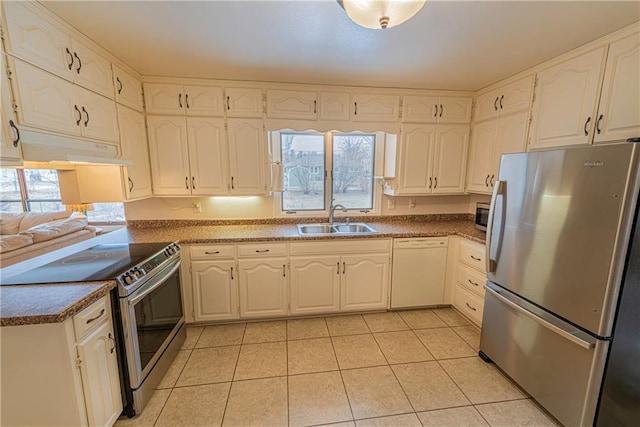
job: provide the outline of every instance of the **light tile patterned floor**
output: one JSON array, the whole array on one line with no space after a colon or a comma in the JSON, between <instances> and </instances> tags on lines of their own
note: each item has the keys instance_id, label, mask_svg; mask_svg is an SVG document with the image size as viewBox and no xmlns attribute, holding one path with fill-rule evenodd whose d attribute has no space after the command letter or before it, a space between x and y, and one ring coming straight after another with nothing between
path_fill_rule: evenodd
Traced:
<instances>
[{"instance_id":1,"label":"light tile patterned floor","mask_svg":"<svg viewBox=\"0 0 640 427\"><path fill-rule=\"evenodd\" d=\"M492 365L484 363L477 355L481 331L451 308L442 308L277 321L189 327L185 344L143 413L134 419L120 419L115 426L310 426L327 425L348 427L384 426L554 426L554 422Z\"/></svg>"}]
</instances>

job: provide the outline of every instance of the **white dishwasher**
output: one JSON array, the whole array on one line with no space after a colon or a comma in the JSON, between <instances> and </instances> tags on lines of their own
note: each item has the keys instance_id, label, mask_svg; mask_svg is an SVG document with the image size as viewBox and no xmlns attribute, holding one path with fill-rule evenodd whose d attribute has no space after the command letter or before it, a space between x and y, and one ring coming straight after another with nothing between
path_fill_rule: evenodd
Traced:
<instances>
[{"instance_id":1,"label":"white dishwasher","mask_svg":"<svg viewBox=\"0 0 640 427\"><path fill-rule=\"evenodd\" d=\"M394 239L391 293L391 308L400 308L439 305L444 304L444 291L448 241L448 237L418 238Z\"/></svg>"}]
</instances>

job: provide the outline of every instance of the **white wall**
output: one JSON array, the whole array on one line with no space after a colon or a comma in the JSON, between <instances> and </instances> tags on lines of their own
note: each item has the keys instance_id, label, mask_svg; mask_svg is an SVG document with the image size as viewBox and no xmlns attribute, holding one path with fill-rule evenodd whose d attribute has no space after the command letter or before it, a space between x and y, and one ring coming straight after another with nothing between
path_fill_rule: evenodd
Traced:
<instances>
[{"instance_id":1,"label":"white wall","mask_svg":"<svg viewBox=\"0 0 640 427\"><path fill-rule=\"evenodd\" d=\"M189 219L193 220L202 219L250 219L275 217L273 197L202 197L200 198L153 198L125 203L125 212L127 220L150 220ZM387 203L388 196L383 196L382 215L446 214L451 213L466 213L471 212L470 195L460 196L439 196L415 197L416 205L413 209L409 207L410 197L395 197L395 209L389 209ZM201 205L202 213L195 212L193 204L199 201ZM475 201L472 208L475 213Z\"/></svg>"}]
</instances>

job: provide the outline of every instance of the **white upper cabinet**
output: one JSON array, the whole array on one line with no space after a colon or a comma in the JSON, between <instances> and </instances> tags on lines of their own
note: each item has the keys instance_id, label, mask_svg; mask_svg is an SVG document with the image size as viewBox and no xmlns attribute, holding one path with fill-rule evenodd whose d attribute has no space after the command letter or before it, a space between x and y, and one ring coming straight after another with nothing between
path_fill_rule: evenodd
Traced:
<instances>
[{"instance_id":1,"label":"white upper cabinet","mask_svg":"<svg viewBox=\"0 0 640 427\"><path fill-rule=\"evenodd\" d=\"M611 44L609 48L601 95L599 104L594 137L594 143L625 139L640 136L640 37L638 33Z\"/></svg>"},{"instance_id":2,"label":"white upper cabinet","mask_svg":"<svg viewBox=\"0 0 640 427\"><path fill-rule=\"evenodd\" d=\"M256 88L225 88L225 99L226 117L233 117L256 118L263 118L263 100L262 89Z\"/></svg>"},{"instance_id":3,"label":"white upper cabinet","mask_svg":"<svg viewBox=\"0 0 640 427\"><path fill-rule=\"evenodd\" d=\"M472 102L472 98L468 97L440 97L418 96L403 96L403 108L402 121L408 123L461 123L465 124L471 122Z\"/></svg>"},{"instance_id":4,"label":"white upper cabinet","mask_svg":"<svg viewBox=\"0 0 640 427\"><path fill-rule=\"evenodd\" d=\"M187 130L189 150L189 161L191 174L190 181L192 195L226 194L226 187L227 165L225 160L227 156L226 149L226 138L223 119L202 118L190 117L187 120Z\"/></svg>"},{"instance_id":5,"label":"white upper cabinet","mask_svg":"<svg viewBox=\"0 0 640 427\"><path fill-rule=\"evenodd\" d=\"M139 112L118 104L117 108L120 133L122 158L132 162L132 164L122 168L125 193L127 200L139 199L152 196L151 176L145 119L143 114Z\"/></svg>"},{"instance_id":6,"label":"white upper cabinet","mask_svg":"<svg viewBox=\"0 0 640 427\"><path fill-rule=\"evenodd\" d=\"M590 143L595 129L596 119L596 102L598 98L606 47L602 47L543 70L538 74L538 80L532 114L529 149L541 149L560 146L585 145Z\"/></svg>"},{"instance_id":7,"label":"white upper cabinet","mask_svg":"<svg viewBox=\"0 0 640 427\"><path fill-rule=\"evenodd\" d=\"M501 115L504 115L523 110L529 109L531 104L534 77L533 74L500 87L477 97L474 119L476 122L488 119L496 118Z\"/></svg>"},{"instance_id":8,"label":"white upper cabinet","mask_svg":"<svg viewBox=\"0 0 640 427\"><path fill-rule=\"evenodd\" d=\"M319 119L321 120L334 121L348 121L350 118L351 95L349 93L333 92L320 92Z\"/></svg>"},{"instance_id":9,"label":"white upper cabinet","mask_svg":"<svg viewBox=\"0 0 640 427\"><path fill-rule=\"evenodd\" d=\"M231 187L230 191L232 195L258 195L266 193L266 178L265 174L266 162L266 145L262 119L228 119L227 123L228 129L228 138Z\"/></svg>"},{"instance_id":10,"label":"white upper cabinet","mask_svg":"<svg viewBox=\"0 0 640 427\"><path fill-rule=\"evenodd\" d=\"M82 137L102 140L115 143L119 143L119 132L116 107L115 103L111 100L84 89L80 87L76 87L79 108L82 114L82 118L80 126Z\"/></svg>"},{"instance_id":11,"label":"white upper cabinet","mask_svg":"<svg viewBox=\"0 0 640 427\"><path fill-rule=\"evenodd\" d=\"M186 123L184 117L162 116L147 116L150 158L154 195L190 195L190 180L189 159Z\"/></svg>"},{"instance_id":12,"label":"white upper cabinet","mask_svg":"<svg viewBox=\"0 0 640 427\"><path fill-rule=\"evenodd\" d=\"M300 119L304 119L313 120L317 119L318 101L318 97L316 92L302 91L278 90L266 90L267 108L267 118Z\"/></svg>"},{"instance_id":13,"label":"white upper cabinet","mask_svg":"<svg viewBox=\"0 0 640 427\"><path fill-rule=\"evenodd\" d=\"M397 177L397 186L396 191L398 195L403 194L425 194L430 193L433 185L432 173L430 161L433 155L433 149L436 133L436 125L403 125L399 150L400 161L397 170L400 174ZM428 185L431 179L431 186Z\"/></svg>"},{"instance_id":14,"label":"white upper cabinet","mask_svg":"<svg viewBox=\"0 0 640 427\"><path fill-rule=\"evenodd\" d=\"M145 83L144 88L145 104L147 113L152 114L171 114L195 116L218 117L224 117L223 91L221 87L209 86L180 85L168 84Z\"/></svg>"},{"instance_id":15,"label":"white upper cabinet","mask_svg":"<svg viewBox=\"0 0 640 427\"><path fill-rule=\"evenodd\" d=\"M469 127L462 125L439 125L437 128L433 154L433 164L432 169L433 183L432 194L456 194L463 193L465 188L466 162L469 137Z\"/></svg>"},{"instance_id":16,"label":"white upper cabinet","mask_svg":"<svg viewBox=\"0 0 640 427\"><path fill-rule=\"evenodd\" d=\"M144 104L143 98L142 83L135 77L114 64L112 67L113 71L113 81L115 92L115 101L120 104L124 105L138 111L143 111Z\"/></svg>"},{"instance_id":17,"label":"white upper cabinet","mask_svg":"<svg viewBox=\"0 0 640 427\"><path fill-rule=\"evenodd\" d=\"M399 119L400 97L397 95L376 95L354 94L352 105L352 120L358 122L397 122Z\"/></svg>"},{"instance_id":18,"label":"white upper cabinet","mask_svg":"<svg viewBox=\"0 0 640 427\"><path fill-rule=\"evenodd\" d=\"M12 105L11 92L5 66L6 62L6 58L4 54L0 54L1 63L0 68L1 75L0 77L2 90L0 94L1 98L0 119L0 166L18 165L22 165L22 156L20 144L20 135Z\"/></svg>"},{"instance_id":19,"label":"white upper cabinet","mask_svg":"<svg viewBox=\"0 0 640 427\"><path fill-rule=\"evenodd\" d=\"M110 63L83 43L69 35L66 30L51 22L32 6L18 2L3 2L8 28L8 44L7 51L12 55L44 69L63 78L109 98L113 98L113 89Z\"/></svg>"}]
</instances>

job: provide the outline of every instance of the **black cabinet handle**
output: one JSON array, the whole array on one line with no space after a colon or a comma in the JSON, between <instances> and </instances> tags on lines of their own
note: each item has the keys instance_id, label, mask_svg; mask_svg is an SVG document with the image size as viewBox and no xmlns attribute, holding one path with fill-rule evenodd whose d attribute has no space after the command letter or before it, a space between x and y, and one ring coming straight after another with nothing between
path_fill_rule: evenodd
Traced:
<instances>
[{"instance_id":1,"label":"black cabinet handle","mask_svg":"<svg viewBox=\"0 0 640 427\"><path fill-rule=\"evenodd\" d=\"M190 106L188 100L188 94L185 94L185 98L186 108L190 108Z\"/></svg>"},{"instance_id":2,"label":"black cabinet handle","mask_svg":"<svg viewBox=\"0 0 640 427\"><path fill-rule=\"evenodd\" d=\"M76 121L76 125L79 126L82 119L82 115L80 111L77 106L78 105L74 105L74 109L78 114L78 119Z\"/></svg>"},{"instance_id":3,"label":"black cabinet handle","mask_svg":"<svg viewBox=\"0 0 640 427\"><path fill-rule=\"evenodd\" d=\"M134 184L131 178L129 177L128 176L129 186L129 192L133 192L132 191L134 187Z\"/></svg>"},{"instance_id":4,"label":"black cabinet handle","mask_svg":"<svg viewBox=\"0 0 640 427\"><path fill-rule=\"evenodd\" d=\"M357 102L354 102L354 115L357 115Z\"/></svg>"},{"instance_id":5,"label":"black cabinet handle","mask_svg":"<svg viewBox=\"0 0 640 427\"><path fill-rule=\"evenodd\" d=\"M477 311L477 309L473 307L466 302L467 303L465 303L467 307L473 311Z\"/></svg>"},{"instance_id":6,"label":"black cabinet handle","mask_svg":"<svg viewBox=\"0 0 640 427\"><path fill-rule=\"evenodd\" d=\"M120 80L119 77L116 78L118 86L117 93L120 94L121 94L123 87L121 80Z\"/></svg>"},{"instance_id":7,"label":"black cabinet handle","mask_svg":"<svg viewBox=\"0 0 640 427\"><path fill-rule=\"evenodd\" d=\"M231 274L231 280L234 280L234 269L232 266L230 270Z\"/></svg>"},{"instance_id":8,"label":"black cabinet handle","mask_svg":"<svg viewBox=\"0 0 640 427\"><path fill-rule=\"evenodd\" d=\"M337 265L337 275L340 275L340 263L338 260Z\"/></svg>"},{"instance_id":9,"label":"black cabinet handle","mask_svg":"<svg viewBox=\"0 0 640 427\"><path fill-rule=\"evenodd\" d=\"M90 119L89 116L88 112L85 108L83 105L82 110L85 114L86 115L86 119L84 123L84 125L86 128L88 124Z\"/></svg>"},{"instance_id":10,"label":"black cabinet handle","mask_svg":"<svg viewBox=\"0 0 640 427\"><path fill-rule=\"evenodd\" d=\"M314 100L314 114L317 114L317 100Z\"/></svg>"},{"instance_id":11,"label":"black cabinet handle","mask_svg":"<svg viewBox=\"0 0 640 427\"><path fill-rule=\"evenodd\" d=\"M438 104L435 104L434 107L434 118L437 117L438 111Z\"/></svg>"},{"instance_id":12,"label":"black cabinet handle","mask_svg":"<svg viewBox=\"0 0 640 427\"><path fill-rule=\"evenodd\" d=\"M284 263L282 267L283 277L286 277L286 266Z\"/></svg>"},{"instance_id":13,"label":"black cabinet handle","mask_svg":"<svg viewBox=\"0 0 640 427\"><path fill-rule=\"evenodd\" d=\"M442 117L443 111L443 106L444 105L440 104L440 112L439 117Z\"/></svg>"},{"instance_id":14,"label":"black cabinet handle","mask_svg":"<svg viewBox=\"0 0 640 427\"><path fill-rule=\"evenodd\" d=\"M220 251L208 252L210 251L205 251L205 254L210 255L215 255L220 253Z\"/></svg>"},{"instance_id":15,"label":"black cabinet handle","mask_svg":"<svg viewBox=\"0 0 640 427\"><path fill-rule=\"evenodd\" d=\"M105 312L105 309L103 308L98 315L94 317L87 320L86 323L87 324L89 324L101 317Z\"/></svg>"},{"instance_id":16,"label":"black cabinet handle","mask_svg":"<svg viewBox=\"0 0 640 427\"><path fill-rule=\"evenodd\" d=\"M189 188L188 183L189 185L189 181L188 177L185 177L185 186L188 191Z\"/></svg>"},{"instance_id":17,"label":"black cabinet handle","mask_svg":"<svg viewBox=\"0 0 640 427\"><path fill-rule=\"evenodd\" d=\"M488 182L489 178L490 175L488 174L485 179L485 186L487 187L489 186Z\"/></svg>"},{"instance_id":18,"label":"black cabinet handle","mask_svg":"<svg viewBox=\"0 0 640 427\"><path fill-rule=\"evenodd\" d=\"M472 255L469 256L474 260L479 261L481 260L481 258L476 257Z\"/></svg>"},{"instance_id":19,"label":"black cabinet handle","mask_svg":"<svg viewBox=\"0 0 640 427\"><path fill-rule=\"evenodd\" d=\"M182 93L180 93L179 96L179 107L182 108L183 108L182 99Z\"/></svg>"},{"instance_id":20,"label":"black cabinet handle","mask_svg":"<svg viewBox=\"0 0 640 427\"><path fill-rule=\"evenodd\" d=\"M234 189L235 189L234 184L234 178L232 175L231 180L231 188Z\"/></svg>"},{"instance_id":21,"label":"black cabinet handle","mask_svg":"<svg viewBox=\"0 0 640 427\"><path fill-rule=\"evenodd\" d=\"M82 67L82 63L80 58L79 57L76 52L73 53L74 57L78 60L78 66L76 70L78 75L79 73L80 75L80 71Z\"/></svg>"},{"instance_id":22,"label":"black cabinet handle","mask_svg":"<svg viewBox=\"0 0 640 427\"><path fill-rule=\"evenodd\" d=\"M230 96L228 96L226 97L227 105L227 110L230 110Z\"/></svg>"},{"instance_id":23,"label":"black cabinet handle","mask_svg":"<svg viewBox=\"0 0 640 427\"><path fill-rule=\"evenodd\" d=\"M434 189L437 188L438 183L437 182L437 177L434 177Z\"/></svg>"},{"instance_id":24,"label":"black cabinet handle","mask_svg":"<svg viewBox=\"0 0 640 427\"><path fill-rule=\"evenodd\" d=\"M494 180L495 176L496 175L492 174L490 179L489 181L491 186L495 185L494 184Z\"/></svg>"},{"instance_id":25,"label":"black cabinet handle","mask_svg":"<svg viewBox=\"0 0 640 427\"><path fill-rule=\"evenodd\" d=\"M116 348L116 342L112 334L110 332L108 335L108 339L113 343L113 347L110 348L110 352L112 355Z\"/></svg>"},{"instance_id":26,"label":"black cabinet handle","mask_svg":"<svg viewBox=\"0 0 640 427\"><path fill-rule=\"evenodd\" d=\"M500 105L500 109L503 109L503 102L504 96L503 94L500 98L499 105Z\"/></svg>"},{"instance_id":27,"label":"black cabinet handle","mask_svg":"<svg viewBox=\"0 0 640 427\"><path fill-rule=\"evenodd\" d=\"M597 122L596 123L596 128L597 134L601 134L601 130L600 125L603 118L604 117L602 113L598 118Z\"/></svg>"},{"instance_id":28,"label":"black cabinet handle","mask_svg":"<svg viewBox=\"0 0 640 427\"><path fill-rule=\"evenodd\" d=\"M17 148L19 143L20 137L19 129L17 127L13 121L14 120L9 120L9 126L15 130L16 137L12 142L14 148Z\"/></svg>"},{"instance_id":29,"label":"black cabinet handle","mask_svg":"<svg viewBox=\"0 0 640 427\"><path fill-rule=\"evenodd\" d=\"M429 187L427 188L431 189L432 187L432 177L430 177L429 180Z\"/></svg>"},{"instance_id":30,"label":"black cabinet handle","mask_svg":"<svg viewBox=\"0 0 640 427\"><path fill-rule=\"evenodd\" d=\"M193 189L197 188L195 186L195 178L193 175L191 179L192 181L191 180L192 184L192 189Z\"/></svg>"},{"instance_id":31,"label":"black cabinet handle","mask_svg":"<svg viewBox=\"0 0 640 427\"><path fill-rule=\"evenodd\" d=\"M498 109L497 104L499 99L497 96L494 102L494 110L497 111Z\"/></svg>"},{"instance_id":32,"label":"black cabinet handle","mask_svg":"<svg viewBox=\"0 0 640 427\"><path fill-rule=\"evenodd\" d=\"M72 69L74 60L73 56L69 48L66 48L66 52L69 57L69 63L67 64L70 71Z\"/></svg>"},{"instance_id":33,"label":"black cabinet handle","mask_svg":"<svg viewBox=\"0 0 640 427\"><path fill-rule=\"evenodd\" d=\"M266 253L270 252L270 249L265 249L267 250L255 250L256 253Z\"/></svg>"},{"instance_id":34,"label":"black cabinet handle","mask_svg":"<svg viewBox=\"0 0 640 427\"><path fill-rule=\"evenodd\" d=\"M590 123L591 119L591 117L589 116L585 123L584 128L584 132L585 136L587 136L589 135L588 130L588 124Z\"/></svg>"},{"instance_id":35,"label":"black cabinet handle","mask_svg":"<svg viewBox=\"0 0 640 427\"><path fill-rule=\"evenodd\" d=\"M346 274L346 262L343 262L343 275Z\"/></svg>"}]
</instances>

